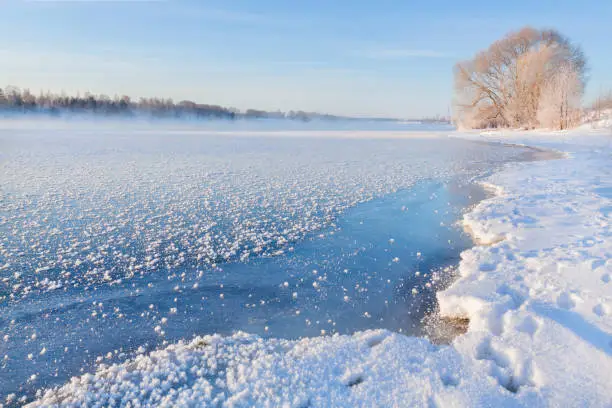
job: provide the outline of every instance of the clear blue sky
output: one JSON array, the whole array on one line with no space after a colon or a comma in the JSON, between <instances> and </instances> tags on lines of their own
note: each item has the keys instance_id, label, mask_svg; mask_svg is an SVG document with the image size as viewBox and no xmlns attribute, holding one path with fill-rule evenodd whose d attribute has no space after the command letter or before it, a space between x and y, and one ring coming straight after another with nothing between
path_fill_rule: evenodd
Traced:
<instances>
[{"instance_id":1,"label":"clear blue sky","mask_svg":"<svg viewBox=\"0 0 612 408\"><path fill-rule=\"evenodd\" d=\"M143 96L162 96L237 107L287 110L298 109L339 114L404 117L446 114L452 93L452 66L456 61L467 58L507 32L528 25L557 28L583 46L591 65L588 100L602 89L612 89L612 0L510 0L506 1L404 0L240 0L232 1L178 0L81 0L1 0L0 5L0 86L9 85L28 87L35 92L43 89Z\"/></svg>"}]
</instances>

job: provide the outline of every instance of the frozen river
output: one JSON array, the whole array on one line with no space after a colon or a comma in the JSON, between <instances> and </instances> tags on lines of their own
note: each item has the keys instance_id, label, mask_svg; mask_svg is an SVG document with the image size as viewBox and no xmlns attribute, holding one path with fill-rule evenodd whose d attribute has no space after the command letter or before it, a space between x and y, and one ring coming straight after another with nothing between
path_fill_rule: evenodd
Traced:
<instances>
[{"instance_id":1,"label":"frozen river","mask_svg":"<svg viewBox=\"0 0 612 408\"><path fill-rule=\"evenodd\" d=\"M241 330L266 336L295 338L381 327L416 335L421 334L421 317L434 306L434 291L446 283L460 252L472 244L454 224L465 210L484 196L473 182L508 161L525 158L526 149L446 138L444 130L405 125L377 132L372 124L366 131L352 130L292 129L286 130L223 126L220 130L146 125L72 124L48 122L24 125L9 121L0 127L0 400L10 393L31 395L37 389L61 383L101 362L115 362L175 340L199 334L230 333Z\"/></svg>"}]
</instances>

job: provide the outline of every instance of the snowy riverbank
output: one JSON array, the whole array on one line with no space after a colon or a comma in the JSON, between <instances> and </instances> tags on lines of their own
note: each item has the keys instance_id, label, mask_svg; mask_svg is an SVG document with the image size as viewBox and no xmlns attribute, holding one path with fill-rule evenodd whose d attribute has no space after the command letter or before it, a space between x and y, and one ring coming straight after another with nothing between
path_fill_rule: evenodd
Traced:
<instances>
[{"instance_id":1,"label":"snowy riverbank","mask_svg":"<svg viewBox=\"0 0 612 408\"><path fill-rule=\"evenodd\" d=\"M519 143L566 152L569 157L559 160L511 164L485 181L496 187L497 195L479 204L464 220L482 245L464 252L459 268L460 278L447 290L438 294L442 314L470 318L469 330L448 346L436 346L425 340L382 331L298 340L263 340L254 335L238 334L227 338L208 336L177 344L119 365L101 366L95 375L85 375L56 390L47 391L34 406L45 406L53 403L114 405L134 399L144 405L184 406L194 402L200 405L321 407L328 406L607 406L612 404L612 238L609 226L612 218L612 137L609 133L584 131L562 134L531 134L527 137L518 133L458 136L507 143Z\"/></svg>"},{"instance_id":2,"label":"snowy riverbank","mask_svg":"<svg viewBox=\"0 0 612 408\"><path fill-rule=\"evenodd\" d=\"M612 237L610 227L612 216L612 135L607 131L593 131L585 128L567 133L532 133L527 136L511 132L482 135L476 138L505 143L516 143L565 152L567 159L513 164L486 181L497 188L497 196L482 203L463 220L483 245L463 253L459 280L449 289L438 295L442 314L470 317L470 331L454 341L453 347L463 355L480 362L478 366L505 388L515 393L515 402L527 405L566 406L608 406L612 401L612 274Z\"/></svg>"}]
</instances>

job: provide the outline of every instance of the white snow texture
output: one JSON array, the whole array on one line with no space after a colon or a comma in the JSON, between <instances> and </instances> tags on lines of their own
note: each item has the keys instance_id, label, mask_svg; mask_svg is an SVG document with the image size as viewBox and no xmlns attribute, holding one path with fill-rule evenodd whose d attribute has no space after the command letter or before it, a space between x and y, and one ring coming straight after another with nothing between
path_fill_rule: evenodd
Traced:
<instances>
[{"instance_id":1,"label":"white snow texture","mask_svg":"<svg viewBox=\"0 0 612 408\"><path fill-rule=\"evenodd\" d=\"M444 407L503 406L612 407L612 241L610 225L612 218L612 136L607 132L584 129L567 133L521 133L457 134L453 136L508 143L517 143L565 152L564 159L511 164L485 181L496 188L496 196L482 202L463 220L481 245L462 253L458 280L438 297L442 315L466 317L470 320L468 332L456 338L451 345L437 346L422 338L412 338L382 330L357 333L351 336L335 336L296 340L267 340L240 332L231 337L207 336L170 346L119 365L100 366L95 374L86 374L57 389L42 391L33 406L63 405L68 406L285 406L298 407L357 406Z\"/></svg>"}]
</instances>

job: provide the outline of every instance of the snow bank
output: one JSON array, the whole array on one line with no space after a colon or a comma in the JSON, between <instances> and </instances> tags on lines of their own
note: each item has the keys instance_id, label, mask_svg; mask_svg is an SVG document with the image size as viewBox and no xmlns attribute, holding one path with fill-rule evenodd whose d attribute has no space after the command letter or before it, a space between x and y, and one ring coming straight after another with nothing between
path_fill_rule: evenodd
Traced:
<instances>
[{"instance_id":1,"label":"snow bank","mask_svg":"<svg viewBox=\"0 0 612 408\"><path fill-rule=\"evenodd\" d=\"M424 339L412 338L384 331L368 331L349 336L321 337L297 341L277 340L263 340L255 336L239 333L231 337L210 336L198 338L189 343L179 343L122 365L100 368L95 375L85 375L57 390L48 392L32 406L44 406L60 403L70 406L86 405L113 406L133 401L134 405L177 406L226 406L230 407L271 406L319 407L338 406L346 407L365 406L420 406L431 404L435 406L464 405L475 402L485 405L511 401L511 395L500 395L491 381L471 366L475 363L465 359L450 347L437 348Z\"/></svg>"},{"instance_id":2,"label":"snow bank","mask_svg":"<svg viewBox=\"0 0 612 408\"><path fill-rule=\"evenodd\" d=\"M486 374L497 379L500 385L516 394L518 401L529 391L536 392L548 406L609 406L612 402L612 283L612 244L610 225L612 214L612 137L606 133L590 132L585 128L579 132L546 134L492 133L483 136L467 135L463 137L522 144L569 152L568 158L534 163L515 163L486 181L500 187L495 197L480 203L463 221L484 245L463 252L459 270L460 278L447 290L438 294L441 314L467 317L471 320L468 333L456 339L453 345L463 356L479 361Z\"/></svg>"},{"instance_id":3,"label":"snow bank","mask_svg":"<svg viewBox=\"0 0 612 408\"><path fill-rule=\"evenodd\" d=\"M119 365L101 366L95 374L79 377L60 388L39 393L39 400L31 406L62 404L70 406L88 405L115 406L120 404L174 406L284 406L307 407L344 406L421 406L436 407L459 406L611 406L612 400L612 244L610 225L612 217L612 136L584 130L580 133L535 134L495 133L462 137L532 145L569 152L567 159L511 164L485 181L496 188L496 196L479 204L464 220L481 245L463 253L457 282L438 296L442 315L470 318L469 330L448 346L433 346L429 341L381 331L299 340L267 340L240 333L230 337L211 336L198 338L189 343L179 343Z\"/></svg>"}]
</instances>

